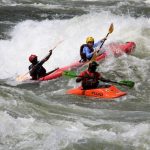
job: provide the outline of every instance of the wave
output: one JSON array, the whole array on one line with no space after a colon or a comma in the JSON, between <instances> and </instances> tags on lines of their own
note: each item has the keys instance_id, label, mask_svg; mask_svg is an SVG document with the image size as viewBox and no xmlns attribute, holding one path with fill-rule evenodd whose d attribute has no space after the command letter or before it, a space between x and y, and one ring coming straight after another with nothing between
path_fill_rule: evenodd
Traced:
<instances>
[{"instance_id":1,"label":"wave","mask_svg":"<svg viewBox=\"0 0 150 150\"><path fill-rule=\"evenodd\" d=\"M18 23L10 32L11 39L5 40L0 40L0 47L1 51L0 62L1 67L0 68L1 73L0 78L5 78L14 76L23 72L27 72L29 64L28 60L29 54L34 54L38 55L39 59L43 58L54 45L61 40L64 40L54 51L52 56L48 62L47 61L45 65L48 70L58 67L66 65L78 59L79 59L79 48L82 43L85 43L85 39L88 35L93 36L96 41L104 37L108 31L109 25L113 22L115 28L113 33L109 37L106 44L113 42L121 42L132 41L136 42L137 46L136 51L134 55L138 57L142 54L144 58L150 55L149 47L150 47L149 41L150 29L149 27L150 23L150 19L142 17L140 18L135 18L128 16L118 16L114 15L109 12L104 12L100 13L92 13L78 17L68 20L50 20L38 21L28 20Z\"/></svg>"}]
</instances>

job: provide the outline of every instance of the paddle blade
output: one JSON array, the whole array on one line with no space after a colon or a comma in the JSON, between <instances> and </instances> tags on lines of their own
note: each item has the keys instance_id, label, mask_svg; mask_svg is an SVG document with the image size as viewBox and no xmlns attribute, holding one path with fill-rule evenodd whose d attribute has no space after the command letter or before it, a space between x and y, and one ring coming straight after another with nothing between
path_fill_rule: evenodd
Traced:
<instances>
[{"instance_id":1,"label":"paddle blade","mask_svg":"<svg viewBox=\"0 0 150 150\"><path fill-rule=\"evenodd\" d=\"M72 78L78 77L77 76L76 72L72 71L64 71L62 75L65 76Z\"/></svg>"},{"instance_id":2,"label":"paddle blade","mask_svg":"<svg viewBox=\"0 0 150 150\"><path fill-rule=\"evenodd\" d=\"M132 81L122 80L124 81L120 81L119 84L121 85L125 85L131 88L134 87L135 83Z\"/></svg>"},{"instance_id":3,"label":"paddle blade","mask_svg":"<svg viewBox=\"0 0 150 150\"><path fill-rule=\"evenodd\" d=\"M109 28L109 34L113 32L114 28L113 23L112 23Z\"/></svg>"},{"instance_id":4,"label":"paddle blade","mask_svg":"<svg viewBox=\"0 0 150 150\"><path fill-rule=\"evenodd\" d=\"M23 74L25 75L20 75L16 77L16 81L22 82L23 81L29 80L30 78L28 74Z\"/></svg>"}]
</instances>

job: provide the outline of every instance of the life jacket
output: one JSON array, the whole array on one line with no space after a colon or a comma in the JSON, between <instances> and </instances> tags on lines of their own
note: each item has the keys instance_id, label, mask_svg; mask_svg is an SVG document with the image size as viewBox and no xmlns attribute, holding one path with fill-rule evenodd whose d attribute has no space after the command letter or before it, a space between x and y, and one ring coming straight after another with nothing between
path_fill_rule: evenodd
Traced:
<instances>
[{"instance_id":1,"label":"life jacket","mask_svg":"<svg viewBox=\"0 0 150 150\"><path fill-rule=\"evenodd\" d=\"M94 49L89 47L88 46L87 44L83 44L82 46L81 44L80 51L80 56L81 58L84 62L87 61L87 58L85 53L83 53L83 49L84 47L88 47L90 50L91 53L92 51L93 53Z\"/></svg>"},{"instance_id":2,"label":"life jacket","mask_svg":"<svg viewBox=\"0 0 150 150\"><path fill-rule=\"evenodd\" d=\"M40 78L41 77L45 76L46 74L46 70L42 65L38 64L40 65L36 65L38 66L32 64L29 66L29 70L31 70L30 73L30 77L31 76L33 80L36 80ZM35 70L34 67L35 66L36 66L36 68ZM33 70L32 72L32 68Z\"/></svg>"},{"instance_id":3,"label":"life jacket","mask_svg":"<svg viewBox=\"0 0 150 150\"><path fill-rule=\"evenodd\" d=\"M87 70L83 73L85 74L81 74L85 77L82 81L82 85L83 89L90 89L97 88L99 83L99 80L98 80L100 76L101 75L97 72L93 73L91 73Z\"/></svg>"}]
</instances>

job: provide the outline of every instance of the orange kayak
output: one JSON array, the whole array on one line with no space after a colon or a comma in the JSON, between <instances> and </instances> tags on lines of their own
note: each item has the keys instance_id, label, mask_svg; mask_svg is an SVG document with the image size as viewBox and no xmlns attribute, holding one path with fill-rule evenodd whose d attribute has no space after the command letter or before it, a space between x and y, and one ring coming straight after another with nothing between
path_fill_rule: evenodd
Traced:
<instances>
[{"instance_id":1,"label":"orange kayak","mask_svg":"<svg viewBox=\"0 0 150 150\"><path fill-rule=\"evenodd\" d=\"M90 89L88 90L82 90L82 87L80 87L68 90L66 93L69 94L78 95L82 95L90 97L99 98L105 98L107 99L116 98L126 95L127 93L120 90L116 87L113 85L109 86L111 87L105 88Z\"/></svg>"}]
</instances>

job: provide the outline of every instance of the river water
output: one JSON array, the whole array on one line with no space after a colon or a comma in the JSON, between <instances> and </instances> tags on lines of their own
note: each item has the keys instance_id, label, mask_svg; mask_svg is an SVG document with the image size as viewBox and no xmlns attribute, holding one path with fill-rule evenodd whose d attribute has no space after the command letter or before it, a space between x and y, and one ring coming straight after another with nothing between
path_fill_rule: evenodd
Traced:
<instances>
[{"instance_id":1,"label":"river water","mask_svg":"<svg viewBox=\"0 0 150 150\"><path fill-rule=\"evenodd\" d=\"M0 96L0 150L96 150L150 150L150 41L150 0L128 0L124 1L118 0L44 0L0 0ZM118 88L128 93L125 97L118 98L114 101L107 102L103 100L96 100L91 98L65 95L67 89L79 86L74 79L70 79L63 77L50 81L30 83L19 83L15 81L16 76L27 72L29 64L28 57L31 53L37 54L41 60L48 52L48 50L52 48L61 40L64 40L54 51L52 57L44 65L47 70L67 65L79 59L79 46L84 43L87 36L92 36L97 40L103 37L107 34L109 26L113 21L114 27L114 31L109 37L104 45L113 42L121 42L134 41L137 46L135 51L130 55L126 55L116 58L109 56L105 61L101 62L98 70L107 78L118 81L121 80L131 80L135 82L135 87L131 89L124 87L118 86ZM84 69L86 68L80 68L78 72Z\"/></svg>"}]
</instances>

